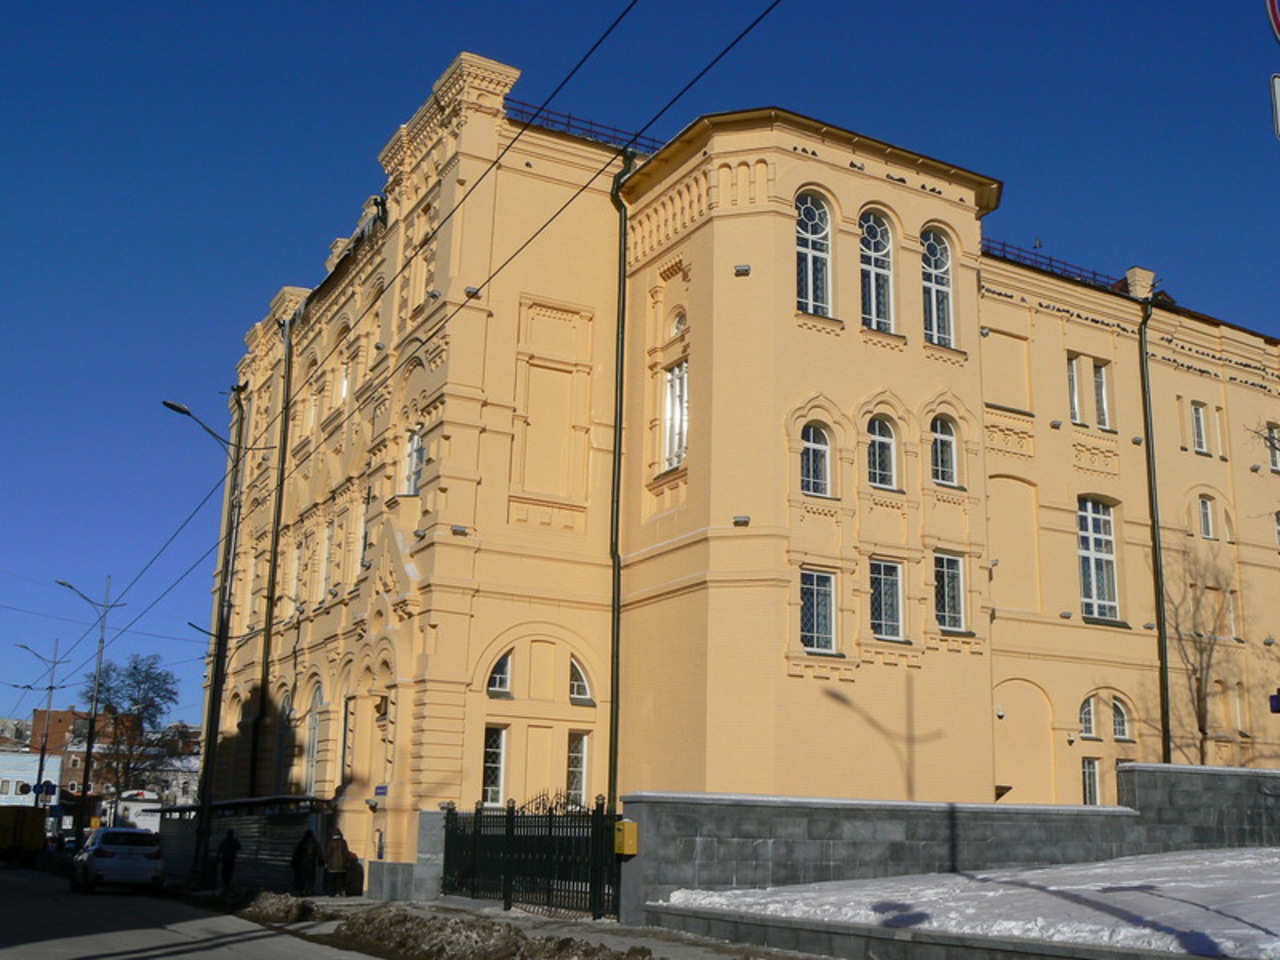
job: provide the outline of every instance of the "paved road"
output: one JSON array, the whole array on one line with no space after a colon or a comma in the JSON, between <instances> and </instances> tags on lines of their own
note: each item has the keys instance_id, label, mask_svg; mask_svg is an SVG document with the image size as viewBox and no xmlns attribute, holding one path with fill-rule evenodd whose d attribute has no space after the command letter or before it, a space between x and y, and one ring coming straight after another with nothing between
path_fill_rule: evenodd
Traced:
<instances>
[{"instance_id":1,"label":"paved road","mask_svg":"<svg viewBox=\"0 0 1280 960\"><path fill-rule=\"evenodd\" d=\"M126 891L100 890L90 895L71 894L65 881L43 873L0 867L0 960L368 960L366 955L332 948L273 931L232 916L209 913L176 901Z\"/></svg>"}]
</instances>

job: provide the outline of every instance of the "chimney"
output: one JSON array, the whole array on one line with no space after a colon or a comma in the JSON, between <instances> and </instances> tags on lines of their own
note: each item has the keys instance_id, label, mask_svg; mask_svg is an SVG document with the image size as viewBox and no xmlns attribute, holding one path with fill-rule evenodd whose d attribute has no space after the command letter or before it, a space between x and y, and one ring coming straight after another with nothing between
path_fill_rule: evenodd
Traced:
<instances>
[{"instance_id":1,"label":"chimney","mask_svg":"<svg viewBox=\"0 0 1280 960\"><path fill-rule=\"evenodd\" d=\"M1141 300L1150 297L1154 291L1155 275L1153 271L1141 267L1133 266L1126 271L1126 279L1129 296Z\"/></svg>"}]
</instances>

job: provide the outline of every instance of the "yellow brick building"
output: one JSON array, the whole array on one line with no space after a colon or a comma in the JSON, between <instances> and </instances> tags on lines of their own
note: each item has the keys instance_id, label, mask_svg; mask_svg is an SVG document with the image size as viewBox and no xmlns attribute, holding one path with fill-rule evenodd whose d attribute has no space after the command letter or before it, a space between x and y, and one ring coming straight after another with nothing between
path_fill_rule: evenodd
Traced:
<instances>
[{"instance_id":1,"label":"yellow brick building","mask_svg":"<svg viewBox=\"0 0 1280 960\"><path fill-rule=\"evenodd\" d=\"M463 53L382 151L386 196L370 199L354 234L336 241L317 289L283 288L249 336L239 371L254 445L283 443L283 460L256 450L245 461L217 794L305 793L334 798L347 837L361 857L412 860L418 811L561 792L581 803L610 789L610 717L617 707L617 793L653 789L948 801L1113 802L1116 762L1162 759L1159 634L1166 635L1172 760L1275 767L1280 743L1266 697L1280 682L1274 645L1280 493L1280 358L1275 340L1177 306L1138 268L1116 281L985 244L981 219L999 204L999 181L784 110L704 116L630 169L592 129L531 125L508 98L517 70ZM1154 453L1165 573L1165 624L1157 619L1146 457ZM618 345L622 388L617 598L611 561ZM1146 430L1139 328L1147 317L1151 430ZM612 699L615 598L618 699Z\"/></svg>"}]
</instances>

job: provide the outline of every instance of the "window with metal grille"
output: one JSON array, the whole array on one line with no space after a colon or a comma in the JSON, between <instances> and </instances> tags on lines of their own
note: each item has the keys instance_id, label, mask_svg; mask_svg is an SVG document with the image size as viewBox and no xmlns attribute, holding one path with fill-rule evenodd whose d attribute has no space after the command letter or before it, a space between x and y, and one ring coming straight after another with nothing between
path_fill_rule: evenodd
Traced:
<instances>
[{"instance_id":1,"label":"window with metal grille","mask_svg":"<svg viewBox=\"0 0 1280 960\"><path fill-rule=\"evenodd\" d=\"M868 480L871 485L894 489L896 476L896 456L894 430L891 424L883 417L873 417L868 423Z\"/></svg>"},{"instance_id":2,"label":"window with metal grille","mask_svg":"<svg viewBox=\"0 0 1280 960\"><path fill-rule=\"evenodd\" d=\"M830 313L830 219L825 202L814 193L803 193L796 197L797 310L827 317Z\"/></svg>"},{"instance_id":3,"label":"window with metal grille","mask_svg":"<svg viewBox=\"0 0 1280 960\"><path fill-rule=\"evenodd\" d=\"M487 805L498 805L502 802L506 729L502 727L486 727L485 732L482 777L482 802Z\"/></svg>"},{"instance_id":4,"label":"window with metal grille","mask_svg":"<svg viewBox=\"0 0 1280 960\"><path fill-rule=\"evenodd\" d=\"M1082 611L1084 615L1107 619L1119 619L1117 594L1114 533L1112 507L1092 498L1080 498L1078 504L1078 540Z\"/></svg>"},{"instance_id":5,"label":"window with metal grille","mask_svg":"<svg viewBox=\"0 0 1280 960\"><path fill-rule=\"evenodd\" d=\"M830 445L826 431L815 423L805 424L802 433L801 471L801 488L803 493L816 496L830 496L830 478L829 459Z\"/></svg>"},{"instance_id":6,"label":"window with metal grille","mask_svg":"<svg viewBox=\"0 0 1280 960\"><path fill-rule=\"evenodd\" d=\"M924 309L924 334L928 342L947 347L954 347L951 311L951 269L949 245L944 235L938 231L930 229L921 233L922 254L922 278Z\"/></svg>"},{"instance_id":7,"label":"window with metal grille","mask_svg":"<svg viewBox=\"0 0 1280 960\"><path fill-rule=\"evenodd\" d=\"M902 640L902 568L899 563L873 560L870 564L871 592L870 607L872 633L877 639Z\"/></svg>"},{"instance_id":8,"label":"window with metal grille","mask_svg":"<svg viewBox=\"0 0 1280 960\"><path fill-rule=\"evenodd\" d=\"M964 629L963 586L963 565L960 557L952 555L938 553L934 555L935 579L935 609L938 624L942 629L960 631Z\"/></svg>"},{"instance_id":9,"label":"window with metal grille","mask_svg":"<svg viewBox=\"0 0 1280 960\"><path fill-rule=\"evenodd\" d=\"M801 569L801 643L806 649L825 652L834 651L834 573L821 571Z\"/></svg>"},{"instance_id":10,"label":"window with metal grille","mask_svg":"<svg viewBox=\"0 0 1280 960\"><path fill-rule=\"evenodd\" d=\"M885 332L893 332L892 299L892 236L888 223L880 214L868 211L860 217L861 239L860 243L861 259L862 322L866 327Z\"/></svg>"}]
</instances>

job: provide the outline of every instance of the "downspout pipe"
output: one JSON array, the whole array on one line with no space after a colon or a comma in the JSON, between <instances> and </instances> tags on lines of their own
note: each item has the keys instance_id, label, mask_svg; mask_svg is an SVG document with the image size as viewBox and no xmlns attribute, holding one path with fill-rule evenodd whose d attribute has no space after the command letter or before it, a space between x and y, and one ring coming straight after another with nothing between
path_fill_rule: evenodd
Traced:
<instances>
[{"instance_id":1,"label":"downspout pipe","mask_svg":"<svg viewBox=\"0 0 1280 960\"><path fill-rule=\"evenodd\" d=\"M253 797L259 794L259 770L262 754L262 731L269 700L270 663L277 580L277 573L290 425L293 353L293 322L304 315L307 302L305 299L295 311L279 323L283 340L283 363L279 442L277 454L277 469L268 562L267 590L262 637L261 660L258 695L258 707L252 722L250 750L250 765L247 796Z\"/></svg>"},{"instance_id":2,"label":"downspout pipe","mask_svg":"<svg viewBox=\"0 0 1280 960\"><path fill-rule=\"evenodd\" d=\"M1159 511L1148 346L1148 325L1152 317L1153 307L1151 296L1142 299L1142 318L1139 325L1140 368L1143 411L1143 440L1146 451L1146 466L1155 613L1158 648L1162 763L1172 764L1172 751L1169 683L1169 659L1161 524Z\"/></svg>"},{"instance_id":3,"label":"downspout pipe","mask_svg":"<svg viewBox=\"0 0 1280 960\"><path fill-rule=\"evenodd\" d=\"M620 196L622 183L632 170L634 151L624 150L622 166L613 179L609 196L619 215L619 241L618 250L615 367L610 522L611 593L610 602L610 702L608 780L608 811L610 815L616 814L619 752L620 680L620 640L622 564L620 549L620 529L622 450L622 428L624 409L624 371L626 322L626 293L627 210Z\"/></svg>"}]
</instances>

